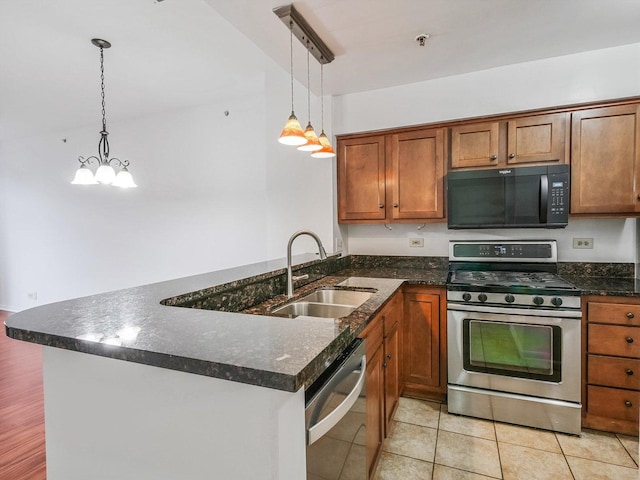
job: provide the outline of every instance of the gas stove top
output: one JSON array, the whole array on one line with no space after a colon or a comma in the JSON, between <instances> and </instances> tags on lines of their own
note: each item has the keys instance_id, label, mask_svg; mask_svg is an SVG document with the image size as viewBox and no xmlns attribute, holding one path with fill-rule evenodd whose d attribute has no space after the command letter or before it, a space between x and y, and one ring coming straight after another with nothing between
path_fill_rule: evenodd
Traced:
<instances>
[{"instance_id":1,"label":"gas stove top","mask_svg":"<svg viewBox=\"0 0 640 480\"><path fill-rule=\"evenodd\" d=\"M580 309L580 291L573 285L557 275L557 249L555 241L514 241L494 242L476 241L450 242L450 271L447 285L448 301L472 305L485 304L489 305L540 309Z\"/></svg>"},{"instance_id":2,"label":"gas stove top","mask_svg":"<svg viewBox=\"0 0 640 480\"><path fill-rule=\"evenodd\" d=\"M575 290L576 287L554 274L549 272L494 271L458 270L451 273L449 284L470 287L493 287L523 289L527 288L536 290L547 289Z\"/></svg>"}]
</instances>

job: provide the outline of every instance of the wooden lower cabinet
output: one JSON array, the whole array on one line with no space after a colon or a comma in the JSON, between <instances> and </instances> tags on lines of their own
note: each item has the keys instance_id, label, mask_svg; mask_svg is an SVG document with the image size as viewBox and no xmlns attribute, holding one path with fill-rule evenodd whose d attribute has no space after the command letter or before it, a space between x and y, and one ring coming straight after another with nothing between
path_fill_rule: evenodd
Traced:
<instances>
[{"instance_id":1,"label":"wooden lower cabinet","mask_svg":"<svg viewBox=\"0 0 640 480\"><path fill-rule=\"evenodd\" d=\"M583 298L583 347L585 351L583 369L583 426L617 433L637 435L639 428L640 396L640 298L588 296Z\"/></svg>"},{"instance_id":2,"label":"wooden lower cabinet","mask_svg":"<svg viewBox=\"0 0 640 480\"><path fill-rule=\"evenodd\" d=\"M401 349L400 334L402 322L402 293L398 292L387 303L376 317L369 323L360 336L366 340L366 356L367 360L366 373L366 425L367 429L366 444L366 458L369 478L372 478L381 452L382 443L388 432L389 423L397 407L400 390L400 369Z\"/></svg>"},{"instance_id":3,"label":"wooden lower cabinet","mask_svg":"<svg viewBox=\"0 0 640 480\"><path fill-rule=\"evenodd\" d=\"M439 288L431 288L411 286L404 289L404 315L402 329L403 349L402 378L404 395L441 401L446 399L447 375L446 290Z\"/></svg>"}]
</instances>

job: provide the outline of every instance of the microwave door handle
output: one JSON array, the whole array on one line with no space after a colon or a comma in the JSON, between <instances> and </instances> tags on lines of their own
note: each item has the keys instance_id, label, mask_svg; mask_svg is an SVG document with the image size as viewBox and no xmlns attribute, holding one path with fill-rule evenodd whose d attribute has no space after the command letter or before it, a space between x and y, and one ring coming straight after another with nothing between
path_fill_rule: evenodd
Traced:
<instances>
[{"instance_id":1,"label":"microwave door handle","mask_svg":"<svg viewBox=\"0 0 640 480\"><path fill-rule=\"evenodd\" d=\"M549 195L549 190L548 175L543 173L540 178L540 204L539 219L541 224L547 224L547 218Z\"/></svg>"}]
</instances>

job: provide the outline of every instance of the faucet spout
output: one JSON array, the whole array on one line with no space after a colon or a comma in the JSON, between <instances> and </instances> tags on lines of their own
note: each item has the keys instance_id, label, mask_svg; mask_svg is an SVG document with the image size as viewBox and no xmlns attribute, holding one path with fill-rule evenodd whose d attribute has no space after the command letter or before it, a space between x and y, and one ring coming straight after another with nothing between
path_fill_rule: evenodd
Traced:
<instances>
[{"instance_id":1,"label":"faucet spout","mask_svg":"<svg viewBox=\"0 0 640 480\"><path fill-rule=\"evenodd\" d=\"M298 231L291 236L288 242L287 249L287 294L289 298L293 297L293 287L292 264L292 244L296 238L302 235L307 235L313 238L316 242L318 246L320 259L326 259L327 255L326 252L318 235L310 231Z\"/></svg>"}]
</instances>

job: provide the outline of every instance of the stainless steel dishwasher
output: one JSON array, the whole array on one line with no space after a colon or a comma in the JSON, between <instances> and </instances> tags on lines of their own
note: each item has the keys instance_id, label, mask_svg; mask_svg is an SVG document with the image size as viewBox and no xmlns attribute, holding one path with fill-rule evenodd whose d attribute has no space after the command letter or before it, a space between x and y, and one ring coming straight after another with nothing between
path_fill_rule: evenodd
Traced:
<instances>
[{"instance_id":1,"label":"stainless steel dishwasher","mask_svg":"<svg viewBox=\"0 0 640 480\"><path fill-rule=\"evenodd\" d=\"M366 394L365 381L366 373L365 342L361 339L356 339L306 392L306 407L305 411L307 444L307 480L367 479L366 455Z\"/></svg>"}]
</instances>

